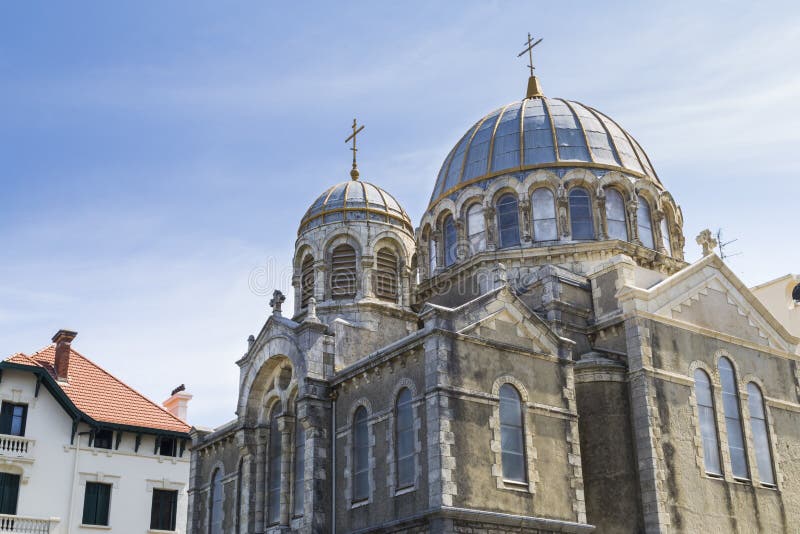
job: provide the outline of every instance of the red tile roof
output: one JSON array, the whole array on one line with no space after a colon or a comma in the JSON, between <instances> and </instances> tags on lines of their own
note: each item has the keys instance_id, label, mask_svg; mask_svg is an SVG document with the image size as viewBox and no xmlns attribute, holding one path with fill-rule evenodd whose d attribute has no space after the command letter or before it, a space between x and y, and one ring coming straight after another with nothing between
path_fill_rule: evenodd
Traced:
<instances>
[{"instance_id":1,"label":"red tile roof","mask_svg":"<svg viewBox=\"0 0 800 534\"><path fill-rule=\"evenodd\" d=\"M99 422L186 433L190 432L190 426L160 406L154 403L73 349L70 350L68 382L56 382L76 407L86 415ZM56 376L54 367L55 351L54 343L30 356L20 353L11 356L4 361L18 364L44 368L55 380Z\"/></svg>"}]
</instances>

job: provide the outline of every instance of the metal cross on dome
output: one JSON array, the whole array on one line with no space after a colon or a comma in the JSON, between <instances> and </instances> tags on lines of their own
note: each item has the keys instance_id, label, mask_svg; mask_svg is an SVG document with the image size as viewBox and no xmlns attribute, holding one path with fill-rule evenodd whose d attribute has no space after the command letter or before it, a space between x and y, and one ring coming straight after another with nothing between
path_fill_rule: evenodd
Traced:
<instances>
[{"instance_id":1,"label":"metal cross on dome","mask_svg":"<svg viewBox=\"0 0 800 534\"><path fill-rule=\"evenodd\" d=\"M358 126L356 117L355 119L354 117L352 127L352 134L346 138L345 143L352 141L352 146L350 150L354 151L353 152L353 160L351 174L350 172L352 180L357 180L359 176L359 172L357 168L356 155L358 149L356 143L357 139L357 135L364 129L364 125Z\"/></svg>"},{"instance_id":2,"label":"metal cross on dome","mask_svg":"<svg viewBox=\"0 0 800 534\"><path fill-rule=\"evenodd\" d=\"M534 42L534 39L532 38L530 33L528 33L528 39L527 37L526 47L523 51L519 53L517 57L520 57L527 52L529 55L529 63L530 73L531 77L534 76L534 70L535 68L533 64L532 53L532 49L544 40L540 38Z\"/></svg>"}]
</instances>

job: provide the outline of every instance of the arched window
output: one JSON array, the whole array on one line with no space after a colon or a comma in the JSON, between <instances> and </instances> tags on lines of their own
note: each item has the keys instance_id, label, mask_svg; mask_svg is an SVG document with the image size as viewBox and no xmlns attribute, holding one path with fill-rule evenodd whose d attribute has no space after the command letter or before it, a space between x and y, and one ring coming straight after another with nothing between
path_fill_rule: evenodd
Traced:
<instances>
[{"instance_id":1,"label":"arched window","mask_svg":"<svg viewBox=\"0 0 800 534\"><path fill-rule=\"evenodd\" d=\"M569 193L569 211L570 215L572 239L576 240L585 239L594 239L594 229L590 198L588 192L582 188L574 188Z\"/></svg>"},{"instance_id":2,"label":"arched window","mask_svg":"<svg viewBox=\"0 0 800 534\"><path fill-rule=\"evenodd\" d=\"M352 498L353 502L365 500L369 498L369 441L367 415L366 409L361 405L356 411L353 418L353 491Z\"/></svg>"},{"instance_id":3,"label":"arched window","mask_svg":"<svg viewBox=\"0 0 800 534\"><path fill-rule=\"evenodd\" d=\"M303 260L301 266L301 307L304 308L308 305L309 299L314 296L315 275L314 266L314 258L310 255L306 255Z\"/></svg>"},{"instance_id":4,"label":"arched window","mask_svg":"<svg viewBox=\"0 0 800 534\"><path fill-rule=\"evenodd\" d=\"M499 391L500 405L499 409L501 434L502 462L503 479L518 482L526 482L526 465L524 449L522 406L520 396L516 389L510 384L504 384Z\"/></svg>"},{"instance_id":5,"label":"arched window","mask_svg":"<svg viewBox=\"0 0 800 534\"><path fill-rule=\"evenodd\" d=\"M437 266L437 251L436 242L433 236L429 236L429 276L431 276L435 273Z\"/></svg>"},{"instance_id":6,"label":"arched window","mask_svg":"<svg viewBox=\"0 0 800 534\"><path fill-rule=\"evenodd\" d=\"M626 219L626 211L623 198L620 192L612 188L606 189L606 216L608 231L608 235L610 239L617 239L625 241L629 240Z\"/></svg>"},{"instance_id":7,"label":"arched window","mask_svg":"<svg viewBox=\"0 0 800 534\"><path fill-rule=\"evenodd\" d=\"M748 402L751 424L751 430L754 443L759 479L762 484L774 485L775 481L772 458L766 419L763 396L759 387L755 383L751 382L747 384L748 398Z\"/></svg>"},{"instance_id":8,"label":"arched window","mask_svg":"<svg viewBox=\"0 0 800 534\"><path fill-rule=\"evenodd\" d=\"M668 221L665 215L661 220L660 226L663 245L667 255L672 256L672 250Z\"/></svg>"},{"instance_id":9,"label":"arched window","mask_svg":"<svg viewBox=\"0 0 800 534\"><path fill-rule=\"evenodd\" d=\"M223 516L223 501L224 497L222 483L222 477L220 469L216 469L212 476L211 486L209 524L209 534L223 534L222 526Z\"/></svg>"},{"instance_id":10,"label":"arched window","mask_svg":"<svg viewBox=\"0 0 800 534\"><path fill-rule=\"evenodd\" d=\"M546 188L537 188L532 195L532 212L534 239L536 241L548 241L557 239L557 228L554 198L552 191Z\"/></svg>"},{"instance_id":11,"label":"arched window","mask_svg":"<svg viewBox=\"0 0 800 534\"><path fill-rule=\"evenodd\" d=\"M444 220L443 227L443 248L445 267L448 267L454 264L457 258L457 237L456 226L452 215L447 215Z\"/></svg>"},{"instance_id":12,"label":"arched window","mask_svg":"<svg viewBox=\"0 0 800 534\"><path fill-rule=\"evenodd\" d=\"M637 220L637 224L639 239L644 246L653 249L654 247L654 243L651 218L651 212L649 203L642 196L638 196Z\"/></svg>"},{"instance_id":13,"label":"arched window","mask_svg":"<svg viewBox=\"0 0 800 534\"><path fill-rule=\"evenodd\" d=\"M467 209L467 230L469 242L472 254L484 251L486 247L485 224L485 220L483 206L479 203L474 203Z\"/></svg>"},{"instance_id":14,"label":"arched window","mask_svg":"<svg viewBox=\"0 0 800 534\"><path fill-rule=\"evenodd\" d=\"M278 423L278 403L273 408L270 417L269 432L268 465L268 520L269 524L274 524L279 523L280 519L281 466L282 462L282 438Z\"/></svg>"},{"instance_id":15,"label":"arched window","mask_svg":"<svg viewBox=\"0 0 800 534\"><path fill-rule=\"evenodd\" d=\"M497 213L500 247L501 248L516 246L520 245L519 215L517 198L512 194L505 194L498 200L496 209Z\"/></svg>"},{"instance_id":16,"label":"arched window","mask_svg":"<svg viewBox=\"0 0 800 534\"><path fill-rule=\"evenodd\" d=\"M695 389L703 447L705 471L710 474L721 476L722 475L719 451L718 437L712 387L708 375L701 369L696 369L694 373Z\"/></svg>"},{"instance_id":17,"label":"arched window","mask_svg":"<svg viewBox=\"0 0 800 534\"><path fill-rule=\"evenodd\" d=\"M399 268L397 255L389 248L381 248L376 255L375 276L375 285L374 289L377 297L384 300L395 302L398 296L398 276Z\"/></svg>"},{"instance_id":18,"label":"arched window","mask_svg":"<svg viewBox=\"0 0 800 534\"><path fill-rule=\"evenodd\" d=\"M413 419L412 396L409 388L402 388L396 400L396 426L395 430L396 446L397 489L412 486L415 480Z\"/></svg>"},{"instance_id":19,"label":"arched window","mask_svg":"<svg viewBox=\"0 0 800 534\"><path fill-rule=\"evenodd\" d=\"M296 422L295 427L294 473L293 486L293 516L302 516L304 513L305 469L305 448L306 434L305 429L300 422Z\"/></svg>"},{"instance_id":20,"label":"arched window","mask_svg":"<svg viewBox=\"0 0 800 534\"><path fill-rule=\"evenodd\" d=\"M355 297L356 293L356 276L357 272L356 263L356 253L352 246L346 244L342 244L333 249L331 256L331 296L335 299L346 299Z\"/></svg>"},{"instance_id":21,"label":"arched window","mask_svg":"<svg viewBox=\"0 0 800 534\"><path fill-rule=\"evenodd\" d=\"M733 477L741 479L749 479L743 432L742 428L738 392L735 374L732 364L727 358L723 357L719 360L718 367L722 389L723 405Z\"/></svg>"}]
</instances>

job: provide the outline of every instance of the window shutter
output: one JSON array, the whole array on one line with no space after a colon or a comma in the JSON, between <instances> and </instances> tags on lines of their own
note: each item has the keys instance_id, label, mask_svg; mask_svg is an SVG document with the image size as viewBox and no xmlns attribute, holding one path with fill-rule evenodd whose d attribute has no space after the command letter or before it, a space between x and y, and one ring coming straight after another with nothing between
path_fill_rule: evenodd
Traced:
<instances>
[{"instance_id":1,"label":"window shutter","mask_svg":"<svg viewBox=\"0 0 800 534\"><path fill-rule=\"evenodd\" d=\"M396 255L388 248L383 248L377 253L375 275L375 293L378 298L390 301L396 301L398 294L398 260Z\"/></svg>"},{"instance_id":2,"label":"window shutter","mask_svg":"<svg viewBox=\"0 0 800 534\"><path fill-rule=\"evenodd\" d=\"M10 434L11 430L13 411L14 405L6 402L2 402L2 408L0 408L0 434Z\"/></svg>"},{"instance_id":3,"label":"window shutter","mask_svg":"<svg viewBox=\"0 0 800 534\"><path fill-rule=\"evenodd\" d=\"M16 513L20 476L15 474L5 473L0 473L0 513L15 515Z\"/></svg>"},{"instance_id":4,"label":"window shutter","mask_svg":"<svg viewBox=\"0 0 800 534\"><path fill-rule=\"evenodd\" d=\"M356 297L356 254L354 249L349 245L339 245L333 250L331 258L331 278L330 282L331 292L331 296L335 299L344 299Z\"/></svg>"},{"instance_id":5,"label":"window shutter","mask_svg":"<svg viewBox=\"0 0 800 534\"><path fill-rule=\"evenodd\" d=\"M303 260L301 267L301 307L306 307L311 297L313 297L315 280L314 263L313 256L307 255Z\"/></svg>"},{"instance_id":6,"label":"window shutter","mask_svg":"<svg viewBox=\"0 0 800 534\"><path fill-rule=\"evenodd\" d=\"M85 490L84 506L82 522L84 524L94 524L97 513L97 485L93 483L87 483Z\"/></svg>"}]
</instances>

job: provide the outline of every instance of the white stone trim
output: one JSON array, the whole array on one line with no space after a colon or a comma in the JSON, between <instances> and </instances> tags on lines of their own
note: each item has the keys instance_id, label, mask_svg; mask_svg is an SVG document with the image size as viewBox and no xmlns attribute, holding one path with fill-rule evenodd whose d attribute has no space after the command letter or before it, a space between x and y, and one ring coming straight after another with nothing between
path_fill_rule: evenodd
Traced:
<instances>
[{"instance_id":1,"label":"white stone trim","mask_svg":"<svg viewBox=\"0 0 800 534\"><path fill-rule=\"evenodd\" d=\"M538 459L538 453L533 442L535 434L532 413L528 405L529 396L526 388L521 381L510 375L505 375L496 379L492 387L492 397L493 403L492 414L489 420L489 426L491 433L490 448L495 458L490 472L495 479L497 489L529 492L534 495L536 491L536 484L539 480L539 476L535 466ZM503 478L499 390L503 384L509 384L517 390L521 398L522 417L524 440L524 453L527 470L526 475L527 481L523 483L508 481Z\"/></svg>"},{"instance_id":2,"label":"white stone trim","mask_svg":"<svg viewBox=\"0 0 800 534\"><path fill-rule=\"evenodd\" d=\"M392 395L392 403L386 421L387 459L388 468L387 473L387 480L388 496L392 496L404 494L414 491L419 487L421 480L421 463L420 458L422 451L421 432L422 423L421 412L424 408L424 397L418 395L415 384L411 379L404 377L396 382ZM397 489L396 435L395 431L396 419L395 415L398 395L403 388L409 389L412 398L411 402L413 423L414 441L414 481L412 485Z\"/></svg>"}]
</instances>

